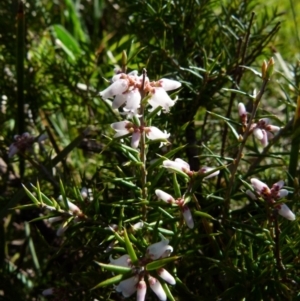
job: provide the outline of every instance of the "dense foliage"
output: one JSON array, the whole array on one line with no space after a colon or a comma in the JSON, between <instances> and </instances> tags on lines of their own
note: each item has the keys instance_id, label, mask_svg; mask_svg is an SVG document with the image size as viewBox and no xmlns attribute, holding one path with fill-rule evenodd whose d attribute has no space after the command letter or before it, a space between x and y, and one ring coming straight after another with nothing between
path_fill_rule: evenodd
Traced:
<instances>
[{"instance_id":1,"label":"dense foliage","mask_svg":"<svg viewBox=\"0 0 300 301\"><path fill-rule=\"evenodd\" d=\"M298 164L300 112L299 83L300 75L297 46L300 42L297 30L297 4L291 0L288 5L295 17L291 23L279 7L267 6L262 1L168 0L55 0L17 1L0 1L0 208L0 300L123 300L128 276L137 276L128 300L136 300L135 292L149 285L145 300L164 299L163 293L171 300L298 300L300 283L300 234L297 220L300 193ZM123 114L130 102L129 98L117 107L114 96L125 97L129 90L138 94L141 99L132 114ZM127 90L107 92L115 82L128 85ZM163 291L153 289L153 277L159 279ZM165 101L153 99L157 93L163 93ZM171 276L160 275L162 266ZM125 134L121 137L114 137L121 129ZM117 260L126 254L126 263ZM160 87L171 84L172 88Z\"/></svg>"}]
</instances>

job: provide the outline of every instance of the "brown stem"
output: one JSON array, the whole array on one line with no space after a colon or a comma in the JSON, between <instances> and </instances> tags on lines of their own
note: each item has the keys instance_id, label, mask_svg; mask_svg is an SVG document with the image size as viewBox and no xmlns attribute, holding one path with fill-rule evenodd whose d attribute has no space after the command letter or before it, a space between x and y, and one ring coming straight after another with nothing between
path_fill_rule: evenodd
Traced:
<instances>
[{"instance_id":1,"label":"brown stem","mask_svg":"<svg viewBox=\"0 0 300 301\"><path fill-rule=\"evenodd\" d=\"M228 218L227 217L229 210L230 202L230 198L234 183L235 177L239 163L243 156L243 150L245 146L247 139L251 133L251 130L252 122L256 114L258 106L263 95L267 84L269 80L268 78L264 80L261 89L256 98L254 102L253 109L243 136L241 143L239 147L237 156L232 165L231 173L228 187L225 199L225 205L224 218Z\"/></svg>"}]
</instances>

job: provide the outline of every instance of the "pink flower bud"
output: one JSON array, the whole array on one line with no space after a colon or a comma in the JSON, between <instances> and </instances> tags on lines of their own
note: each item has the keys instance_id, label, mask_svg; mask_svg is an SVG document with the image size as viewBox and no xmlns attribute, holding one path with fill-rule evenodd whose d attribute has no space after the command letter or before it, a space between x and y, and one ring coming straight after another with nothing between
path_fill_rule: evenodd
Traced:
<instances>
[{"instance_id":1,"label":"pink flower bud","mask_svg":"<svg viewBox=\"0 0 300 301\"><path fill-rule=\"evenodd\" d=\"M286 204L281 204L275 207L277 208L279 214L287 219L292 221L296 219L295 215L289 208Z\"/></svg>"},{"instance_id":2,"label":"pink flower bud","mask_svg":"<svg viewBox=\"0 0 300 301\"><path fill-rule=\"evenodd\" d=\"M181 210L187 226L191 229L195 228L194 227L194 223L192 215L190 210L187 205L186 205L182 207Z\"/></svg>"},{"instance_id":3,"label":"pink flower bud","mask_svg":"<svg viewBox=\"0 0 300 301\"><path fill-rule=\"evenodd\" d=\"M143 280L142 280L138 283L137 288L137 296L136 301L144 301L145 299L146 294L147 290L147 286L145 281Z\"/></svg>"},{"instance_id":4,"label":"pink flower bud","mask_svg":"<svg viewBox=\"0 0 300 301\"><path fill-rule=\"evenodd\" d=\"M159 259L160 258L164 258L170 255L170 254L173 250L173 249L169 244L168 246L169 240L162 238L163 239L159 242L155 243L151 245L147 248L147 253L149 257L153 260Z\"/></svg>"},{"instance_id":5,"label":"pink flower bud","mask_svg":"<svg viewBox=\"0 0 300 301\"><path fill-rule=\"evenodd\" d=\"M167 300L167 297L165 292L162 287L160 283L156 278L149 276L148 280L149 282L150 287L159 299L160 300L164 301Z\"/></svg>"},{"instance_id":6,"label":"pink flower bud","mask_svg":"<svg viewBox=\"0 0 300 301\"><path fill-rule=\"evenodd\" d=\"M176 283L175 278L166 270L162 268L158 270L158 273L161 278L168 283L172 285L175 285Z\"/></svg>"},{"instance_id":7,"label":"pink flower bud","mask_svg":"<svg viewBox=\"0 0 300 301\"><path fill-rule=\"evenodd\" d=\"M167 193L161 190L157 189L158 190L155 190L156 195L158 198L158 199L162 200L167 203L174 203L175 201L173 197Z\"/></svg>"}]
</instances>

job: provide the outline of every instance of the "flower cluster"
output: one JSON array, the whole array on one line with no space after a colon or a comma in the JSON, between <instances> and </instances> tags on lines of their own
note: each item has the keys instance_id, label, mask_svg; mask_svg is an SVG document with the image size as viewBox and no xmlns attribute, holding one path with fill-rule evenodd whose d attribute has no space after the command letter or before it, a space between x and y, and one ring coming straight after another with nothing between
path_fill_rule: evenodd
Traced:
<instances>
[{"instance_id":1,"label":"flower cluster","mask_svg":"<svg viewBox=\"0 0 300 301\"><path fill-rule=\"evenodd\" d=\"M137 301L144 301L145 299L147 288L147 284L145 280L146 276L150 287L160 300L167 300L166 294L159 280L151 275L149 273L145 268L147 264L160 259L167 257L172 253L173 249L169 244L169 240L163 238L160 242L152 244L147 248L145 256L139 259L137 264L132 263L128 254L123 255L117 259L113 259L110 255L110 263L117 266L128 267L132 269L133 276L127 279L120 282L116 287L116 291L122 293L125 298L130 296L136 292L137 292ZM156 269L156 271L159 277L166 282L174 286L176 282L174 278L168 271L163 268Z\"/></svg>"},{"instance_id":2,"label":"flower cluster","mask_svg":"<svg viewBox=\"0 0 300 301\"><path fill-rule=\"evenodd\" d=\"M134 71L128 74L120 73L115 75L112 79L112 84L107 88L98 94L104 99L111 98L113 97L112 108L117 109L123 107L123 111L121 114L126 115L128 119L132 118L141 117L144 111L145 104L141 103L145 99L147 99L147 103L152 107L149 111L153 111L159 108L167 114L175 103L166 92L180 87L181 83L177 81L164 78L158 81L150 81L148 77L144 74L139 77L137 71ZM142 124L137 124L127 120L116 122L110 125L116 131L115 138L132 134L131 143L132 148L138 148L142 133L145 133L146 137L151 140L157 140L162 141L161 146L166 143L170 134L165 131L163 132L155 126L148 126L143 118ZM158 109L158 115L161 111Z\"/></svg>"},{"instance_id":3,"label":"flower cluster","mask_svg":"<svg viewBox=\"0 0 300 301\"><path fill-rule=\"evenodd\" d=\"M167 142L167 138L171 135L165 131L166 132L163 132L157 128L153 126L148 127L142 126L138 126L133 123L129 121L125 120L126 121L122 121L114 123L110 126L116 131L116 133L113 138L116 138L128 135L128 134L132 134L131 143L131 147L136 148L138 147L142 133L145 132L146 136L149 140L164 140L166 141L161 144L162 145Z\"/></svg>"},{"instance_id":4,"label":"flower cluster","mask_svg":"<svg viewBox=\"0 0 300 301\"><path fill-rule=\"evenodd\" d=\"M64 216L55 216L49 218L48 221L51 224L57 222L62 222L58 229L56 233L57 236L62 236L68 228L70 223L70 219L68 217L68 219ZM83 214L79 207L73 203L71 201L67 200L68 209L68 213L70 216L74 216L74 222L77 223L83 215ZM62 196L59 196L59 200L62 204L63 199ZM53 206L52 210L56 210ZM46 208L50 209L52 208L48 207Z\"/></svg>"},{"instance_id":5,"label":"flower cluster","mask_svg":"<svg viewBox=\"0 0 300 301\"><path fill-rule=\"evenodd\" d=\"M280 127L270 124L270 122L269 118L261 118L263 119L259 119L257 123L255 123L251 124L250 131L255 137L259 140L263 147L265 147L268 145L268 141L273 138L274 134L280 130ZM243 103L239 103L238 106L238 110L241 121L244 127L247 123L247 114L248 114L245 107Z\"/></svg>"},{"instance_id":6,"label":"flower cluster","mask_svg":"<svg viewBox=\"0 0 300 301\"><path fill-rule=\"evenodd\" d=\"M171 204L175 204L180 208L180 212L181 211L187 226L191 229L194 228L194 223L193 218L191 212L189 208L185 203L185 202L184 198L179 198L175 200L172 196L165 192L159 189L155 190L155 193L158 198L159 199L167 203Z\"/></svg>"},{"instance_id":7,"label":"flower cluster","mask_svg":"<svg viewBox=\"0 0 300 301\"><path fill-rule=\"evenodd\" d=\"M206 179L210 178L219 174L219 170L215 171L214 172L214 168L205 166L200 168L198 172L191 171L189 164L180 158L176 158L174 161L170 160L164 160L162 165L170 171L179 173L183 173L191 178L195 176L200 176ZM187 226L191 229L194 228L194 223L192 215L190 210L186 203L184 197L182 197L175 199L169 194L159 189L155 189L155 193L158 198L163 201L170 204L174 204L178 206L183 216ZM209 174L206 177L205 174Z\"/></svg>"},{"instance_id":8,"label":"flower cluster","mask_svg":"<svg viewBox=\"0 0 300 301\"><path fill-rule=\"evenodd\" d=\"M213 172L214 168L212 167L204 166L200 168L198 172L192 171L190 169L190 165L186 162L180 158L176 158L173 162L172 160L167 160L163 161L163 166L171 171L178 172L182 172L186 174L190 177L193 177L194 175L198 176L202 176L205 180L206 179L219 175L219 170ZM205 174L209 174L206 177Z\"/></svg>"},{"instance_id":9,"label":"flower cluster","mask_svg":"<svg viewBox=\"0 0 300 301\"><path fill-rule=\"evenodd\" d=\"M288 191L285 189L281 189L284 185L284 181L280 181L272 185L271 189L266 184L259 180L253 177L250 181L257 195L261 197L277 210L278 214L282 215L284 217L289 220L295 220L295 215L289 208L286 204L277 204L276 201L288 195ZM252 191L248 190L246 192L248 196L255 200L257 197Z\"/></svg>"},{"instance_id":10,"label":"flower cluster","mask_svg":"<svg viewBox=\"0 0 300 301\"><path fill-rule=\"evenodd\" d=\"M137 71L133 71L128 74L122 73L116 74L112 79L112 84L107 88L98 94L104 99L115 97L112 104L112 109L118 109L123 105L123 114L127 115L129 118L139 114L138 109L140 109L142 97L149 96L148 104L151 105L153 110L160 106L164 112L168 113L170 109L175 103L166 92L167 91L174 90L181 87L181 83L177 81L163 78L158 81L150 81L148 77L143 75L139 76Z\"/></svg>"}]
</instances>

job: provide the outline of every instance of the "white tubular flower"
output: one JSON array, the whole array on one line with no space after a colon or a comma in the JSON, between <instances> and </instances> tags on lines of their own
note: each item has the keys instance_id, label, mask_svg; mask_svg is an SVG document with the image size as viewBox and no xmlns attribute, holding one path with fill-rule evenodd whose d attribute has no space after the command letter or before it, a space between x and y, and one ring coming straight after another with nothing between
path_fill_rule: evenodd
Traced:
<instances>
[{"instance_id":1,"label":"white tubular flower","mask_svg":"<svg viewBox=\"0 0 300 301\"><path fill-rule=\"evenodd\" d=\"M253 135L259 140L262 140L264 136L263 131L263 130L259 128L255 128L253 131Z\"/></svg>"},{"instance_id":2,"label":"white tubular flower","mask_svg":"<svg viewBox=\"0 0 300 301\"><path fill-rule=\"evenodd\" d=\"M68 228L68 224L69 223L65 222L62 224L61 225L56 232L56 235L59 237L63 235Z\"/></svg>"},{"instance_id":3,"label":"white tubular flower","mask_svg":"<svg viewBox=\"0 0 300 301\"><path fill-rule=\"evenodd\" d=\"M169 241L168 239L162 238L163 239L159 242L153 244L148 247L146 252L148 256L149 257L153 260L157 260L156 259L168 257L173 251L173 250L172 246L168 245Z\"/></svg>"},{"instance_id":4,"label":"white tubular flower","mask_svg":"<svg viewBox=\"0 0 300 301\"><path fill-rule=\"evenodd\" d=\"M136 149L137 148L138 148L141 137L141 133L139 132L134 132L132 136L131 143L131 147Z\"/></svg>"},{"instance_id":5,"label":"white tubular flower","mask_svg":"<svg viewBox=\"0 0 300 301\"><path fill-rule=\"evenodd\" d=\"M125 298L128 297L129 297L134 293L135 293L137 289L137 285L139 278L136 276L134 276L120 282L116 287L116 291L122 293Z\"/></svg>"},{"instance_id":6,"label":"white tubular flower","mask_svg":"<svg viewBox=\"0 0 300 301\"><path fill-rule=\"evenodd\" d=\"M174 106L175 102L176 101L173 101L163 88L155 88L151 94L151 96L148 102L152 107L149 111L153 111L154 110L161 105L163 112L167 113L170 111L170 107Z\"/></svg>"},{"instance_id":7,"label":"white tubular flower","mask_svg":"<svg viewBox=\"0 0 300 301\"><path fill-rule=\"evenodd\" d=\"M69 209L70 212L75 213L79 213L81 212L80 208L70 201L68 199L67 201Z\"/></svg>"},{"instance_id":8,"label":"white tubular flower","mask_svg":"<svg viewBox=\"0 0 300 301\"><path fill-rule=\"evenodd\" d=\"M128 89L129 85L129 83L127 79L120 79L120 78L115 81L107 88L99 93L100 96L104 99L110 98L116 95L122 94L124 92Z\"/></svg>"},{"instance_id":9,"label":"white tubular flower","mask_svg":"<svg viewBox=\"0 0 300 301\"><path fill-rule=\"evenodd\" d=\"M144 301L145 299L146 294L147 290L147 286L145 281L143 280L139 281L139 282L137 286L137 294L136 301Z\"/></svg>"},{"instance_id":10,"label":"white tubular flower","mask_svg":"<svg viewBox=\"0 0 300 301\"><path fill-rule=\"evenodd\" d=\"M292 221L296 219L295 215L289 208L286 204L281 204L277 206L276 205L276 209L277 209L279 214L285 218Z\"/></svg>"},{"instance_id":11,"label":"white tubular flower","mask_svg":"<svg viewBox=\"0 0 300 301\"><path fill-rule=\"evenodd\" d=\"M257 193L261 195L262 194L266 194L264 193L268 194L270 193L270 189L269 188L265 183L255 178L253 178L250 180L253 187L256 191Z\"/></svg>"},{"instance_id":12,"label":"white tubular flower","mask_svg":"<svg viewBox=\"0 0 300 301\"><path fill-rule=\"evenodd\" d=\"M158 270L157 271L160 277L161 278L166 282L172 285L175 285L176 283L175 279L168 271L163 268L162 268Z\"/></svg>"},{"instance_id":13,"label":"white tubular flower","mask_svg":"<svg viewBox=\"0 0 300 301\"><path fill-rule=\"evenodd\" d=\"M175 161L167 160L163 161L163 166L168 169L175 170L175 171L177 170L181 172L190 173L190 167L188 163L183 160L179 158L176 158Z\"/></svg>"},{"instance_id":14,"label":"white tubular flower","mask_svg":"<svg viewBox=\"0 0 300 301\"><path fill-rule=\"evenodd\" d=\"M181 88L181 83L175 80L173 80L169 79L163 78L159 80L158 83L165 91L168 91L178 89L180 86Z\"/></svg>"},{"instance_id":15,"label":"white tubular flower","mask_svg":"<svg viewBox=\"0 0 300 301\"><path fill-rule=\"evenodd\" d=\"M199 171L199 173L203 173L204 174L209 172L215 169L216 168L205 166L203 167L201 167ZM219 174L219 170L216 171L205 177L202 179L207 179L217 176Z\"/></svg>"},{"instance_id":16,"label":"white tubular flower","mask_svg":"<svg viewBox=\"0 0 300 301\"><path fill-rule=\"evenodd\" d=\"M145 128L145 132L148 139L153 140L165 139L169 138L170 134L165 131L163 132L159 129L157 127L151 126Z\"/></svg>"},{"instance_id":17,"label":"white tubular flower","mask_svg":"<svg viewBox=\"0 0 300 301\"><path fill-rule=\"evenodd\" d=\"M253 134L261 143L263 147L266 147L268 144L268 140L272 138L273 138L273 133L278 132L280 129L280 127L276 126L270 124L270 122L269 118L263 118L258 121L258 122L251 125L251 129Z\"/></svg>"},{"instance_id":18,"label":"white tubular flower","mask_svg":"<svg viewBox=\"0 0 300 301\"><path fill-rule=\"evenodd\" d=\"M243 103L239 103L238 106L238 112L241 120L243 124L246 124L247 122L247 112L244 104Z\"/></svg>"},{"instance_id":19,"label":"white tubular flower","mask_svg":"<svg viewBox=\"0 0 300 301\"><path fill-rule=\"evenodd\" d=\"M111 264L118 266L129 267L131 267L131 263L130 256L127 254L124 255L116 259L113 259L111 254L109 258Z\"/></svg>"},{"instance_id":20,"label":"white tubular flower","mask_svg":"<svg viewBox=\"0 0 300 301\"><path fill-rule=\"evenodd\" d=\"M282 188L284 185L284 181L281 180L272 185L271 190L266 184L259 180L253 177L250 181L257 194L273 206L275 204L274 208L279 212L277 213L290 220L295 220L295 215L289 208L286 204L276 204L276 201L288 195L288 190ZM247 190L246 194L250 196L251 198L256 199L256 197L251 191Z\"/></svg>"},{"instance_id":21,"label":"white tubular flower","mask_svg":"<svg viewBox=\"0 0 300 301\"><path fill-rule=\"evenodd\" d=\"M158 198L158 199L162 200L167 203L174 203L175 201L175 200L172 196L165 192L161 190L157 189L158 190L155 190L156 195Z\"/></svg>"},{"instance_id":22,"label":"white tubular flower","mask_svg":"<svg viewBox=\"0 0 300 301\"><path fill-rule=\"evenodd\" d=\"M126 120L118 122L116 122L111 124L111 128L112 128L116 131L116 135L115 133L114 138L116 138L124 136L130 133L132 133L133 129L133 124L130 122Z\"/></svg>"},{"instance_id":23,"label":"white tubular flower","mask_svg":"<svg viewBox=\"0 0 300 301\"><path fill-rule=\"evenodd\" d=\"M194 227L194 223L192 215L190 210L187 205L185 205L181 207L180 208L187 226L191 229L195 228Z\"/></svg>"},{"instance_id":24,"label":"white tubular flower","mask_svg":"<svg viewBox=\"0 0 300 301\"><path fill-rule=\"evenodd\" d=\"M141 221L137 223L135 223L135 224L131 226L134 231L136 231L142 229L144 227L144 223L145 222Z\"/></svg>"},{"instance_id":25,"label":"white tubular flower","mask_svg":"<svg viewBox=\"0 0 300 301\"><path fill-rule=\"evenodd\" d=\"M167 300L167 297L165 292L162 287L160 283L156 278L150 276L149 275L148 280L150 287L159 299L160 300L164 301Z\"/></svg>"}]
</instances>

